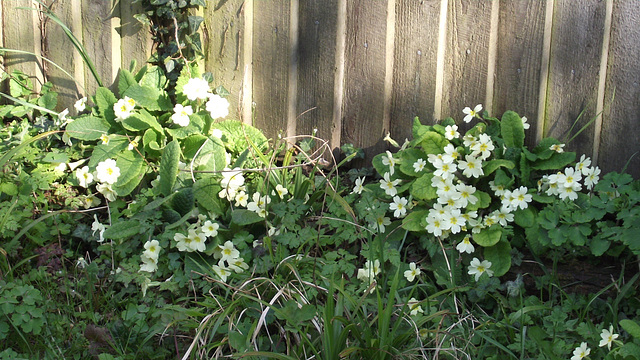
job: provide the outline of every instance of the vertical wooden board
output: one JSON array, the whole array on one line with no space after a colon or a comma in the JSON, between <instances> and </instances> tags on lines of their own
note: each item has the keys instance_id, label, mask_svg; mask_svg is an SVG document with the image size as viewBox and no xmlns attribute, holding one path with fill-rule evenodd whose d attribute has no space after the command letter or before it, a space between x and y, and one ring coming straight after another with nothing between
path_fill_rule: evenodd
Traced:
<instances>
[{"instance_id":1,"label":"vertical wooden board","mask_svg":"<svg viewBox=\"0 0 640 360\"><path fill-rule=\"evenodd\" d=\"M253 97L255 106L253 125L264 131L267 137L274 138L280 133L286 137L288 102L288 73L290 64L289 43L289 32L290 6L288 1L255 1L254 4L253 67Z\"/></svg>"},{"instance_id":2,"label":"vertical wooden board","mask_svg":"<svg viewBox=\"0 0 640 360\"><path fill-rule=\"evenodd\" d=\"M228 99L230 103L230 119L240 119L241 115L240 111L243 74L243 46L242 41L244 34L242 7L244 0L230 0L210 1L205 11L205 22L203 28L203 42L205 54L205 65L206 71L211 72L214 78L214 86L224 86L230 93Z\"/></svg>"},{"instance_id":3,"label":"vertical wooden board","mask_svg":"<svg viewBox=\"0 0 640 360\"><path fill-rule=\"evenodd\" d=\"M299 17L298 75L297 130L298 135L311 135L314 129L318 129L317 136L328 142L331 138L333 109L334 75L336 44L337 14L338 0L309 0L300 2Z\"/></svg>"},{"instance_id":4,"label":"vertical wooden board","mask_svg":"<svg viewBox=\"0 0 640 360\"><path fill-rule=\"evenodd\" d=\"M44 63L49 81L54 85L53 89L58 93L58 101L57 110L61 111L68 107L73 113L73 105L78 98L89 95L84 93L82 79L74 79L73 77L76 72L76 66L82 68L82 63L78 63L77 51L60 26L49 19L46 23L45 31L46 37L43 42L43 56L49 59L61 67L63 71L52 65ZM79 34L82 30L79 23L74 23L72 8L74 5L72 0L59 0L54 2L51 9L58 18L75 34ZM79 86L76 81L80 81Z\"/></svg>"},{"instance_id":5,"label":"vertical wooden board","mask_svg":"<svg viewBox=\"0 0 640 360\"><path fill-rule=\"evenodd\" d=\"M596 115L598 81L605 15L605 2L597 0L556 0L553 19L553 29L550 54L550 65L545 117L544 136L550 136L563 141L571 137L579 129ZM564 148L581 154L592 155L593 139L593 124ZM583 111L582 117L570 135L569 130Z\"/></svg>"},{"instance_id":6,"label":"vertical wooden board","mask_svg":"<svg viewBox=\"0 0 640 360\"><path fill-rule=\"evenodd\" d=\"M640 154L635 154L640 152L640 100L640 26L640 9L634 1L614 1L611 36L609 50L608 67L604 105L604 112L598 161L603 173L613 171L620 172L626 163L631 159L627 171L637 179L640 178Z\"/></svg>"},{"instance_id":7,"label":"vertical wooden board","mask_svg":"<svg viewBox=\"0 0 640 360\"><path fill-rule=\"evenodd\" d=\"M2 1L4 22L3 24L4 46L9 49L26 51L31 53L40 54L41 49L39 23L37 14L34 10L18 9L18 7L24 7L31 8L35 7L30 0L15 0L13 1ZM5 57L5 70L10 73L13 70L20 70L32 78L36 90L40 89L43 71L38 58L32 55L12 53L9 52Z\"/></svg>"},{"instance_id":8,"label":"vertical wooden board","mask_svg":"<svg viewBox=\"0 0 640 360\"><path fill-rule=\"evenodd\" d=\"M365 150L366 158L364 162L357 163L352 166L369 166L373 156L385 150L387 146L383 140L385 130L383 125L384 115L384 105L386 30L387 1L352 0L347 3L346 43L345 56L344 91L342 118L343 125L341 139L342 144L351 143Z\"/></svg>"},{"instance_id":9,"label":"vertical wooden board","mask_svg":"<svg viewBox=\"0 0 640 360\"><path fill-rule=\"evenodd\" d=\"M461 129L466 131L473 123L465 124L461 121L464 116L462 110L466 107L473 107L484 102L486 94L487 70L490 35L491 1L483 1L449 0L449 8L447 18L447 48L445 53L444 78L442 102L442 118L453 117L457 122L462 124Z\"/></svg>"},{"instance_id":10,"label":"vertical wooden board","mask_svg":"<svg viewBox=\"0 0 640 360\"><path fill-rule=\"evenodd\" d=\"M99 76L104 86L111 87L116 75L113 70L113 51L120 51L114 48L120 45L115 43L112 37L112 25L110 17L111 2L107 1L82 0L82 4L83 44L89 57L96 67ZM94 94L98 86L97 82L87 66L85 66L85 88L89 94Z\"/></svg>"},{"instance_id":11,"label":"vertical wooden board","mask_svg":"<svg viewBox=\"0 0 640 360\"><path fill-rule=\"evenodd\" d=\"M122 67L128 69L132 61L136 61L138 69L145 65L151 55L153 44L149 27L141 23L134 18L134 15L139 14L143 9L141 3L130 0L119 0L119 8L121 23L118 32L121 38Z\"/></svg>"},{"instance_id":12,"label":"vertical wooden board","mask_svg":"<svg viewBox=\"0 0 640 360\"><path fill-rule=\"evenodd\" d=\"M543 1L501 1L500 8L498 37L493 106L493 115L499 116L507 110L512 110L523 116L527 117L530 128L526 134L527 145L532 147L535 143L535 123L538 116L538 100L540 84L540 74L544 32L545 10L547 2Z\"/></svg>"},{"instance_id":13,"label":"vertical wooden board","mask_svg":"<svg viewBox=\"0 0 640 360\"><path fill-rule=\"evenodd\" d=\"M432 118L434 110L436 65L438 42L438 26L441 1L437 0L426 1L400 0L396 4L396 31L393 79L393 90L390 123L391 136L401 144L405 138L411 138L413 118L418 116L423 124L434 123Z\"/></svg>"}]
</instances>

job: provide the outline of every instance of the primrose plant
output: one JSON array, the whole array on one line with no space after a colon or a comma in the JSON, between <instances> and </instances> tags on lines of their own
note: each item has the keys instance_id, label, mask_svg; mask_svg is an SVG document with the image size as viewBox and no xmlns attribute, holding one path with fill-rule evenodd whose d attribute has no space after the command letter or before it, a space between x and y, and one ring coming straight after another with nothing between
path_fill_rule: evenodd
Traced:
<instances>
[{"instance_id":1,"label":"primrose plant","mask_svg":"<svg viewBox=\"0 0 640 360\"><path fill-rule=\"evenodd\" d=\"M599 168L590 166L590 159L584 156L574 165L576 154L563 151L564 144L553 138L545 138L532 150L525 145L525 131L529 126L527 119L509 110L500 119L481 114L482 106L478 105L474 109L464 108L464 123L478 122L462 135L459 127L451 117L433 126L422 125L416 117L413 127L413 140L408 140L401 146L387 137L388 142L400 149L395 153L387 151L374 157L373 165L380 177L379 182L363 186L364 178L358 178L353 193L371 192L387 204L393 219L416 238L416 244L427 249L432 256L440 249L450 257L457 257L467 264L466 273L478 281L485 277L504 275L511 268L512 248L523 244L526 230L534 226L537 207L553 201L552 197L564 201L573 201L582 190L591 191L598 180ZM447 258L450 276L455 277L457 273ZM394 228L389 217L385 224ZM447 250L455 249L458 255Z\"/></svg>"}]
</instances>

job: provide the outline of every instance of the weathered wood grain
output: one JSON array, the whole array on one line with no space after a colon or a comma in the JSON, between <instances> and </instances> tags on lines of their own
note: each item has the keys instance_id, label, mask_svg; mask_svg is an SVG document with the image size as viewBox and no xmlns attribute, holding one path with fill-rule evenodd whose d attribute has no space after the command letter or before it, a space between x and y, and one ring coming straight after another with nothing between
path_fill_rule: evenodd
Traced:
<instances>
[{"instance_id":1,"label":"weathered wood grain","mask_svg":"<svg viewBox=\"0 0 640 360\"><path fill-rule=\"evenodd\" d=\"M121 23L118 32L121 39L121 53L122 57L121 62L123 68L129 69L131 62L135 60L137 64L136 70L144 66L151 55L153 50L153 44L149 27L136 20L134 16L142 11L142 5L138 2L131 0L120 0L118 9Z\"/></svg>"},{"instance_id":2,"label":"weathered wood grain","mask_svg":"<svg viewBox=\"0 0 640 360\"><path fill-rule=\"evenodd\" d=\"M604 102L604 113L598 162L603 172L616 171L620 172L626 163L631 159L627 171L636 178L640 178L640 126L640 67L638 63L640 52L640 8L634 1L614 1L613 16L609 53L608 69Z\"/></svg>"},{"instance_id":3,"label":"weathered wood grain","mask_svg":"<svg viewBox=\"0 0 640 360\"><path fill-rule=\"evenodd\" d=\"M342 143L351 143L364 149L367 156L363 164L354 164L359 165L370 164L371 158L376 154L385 150L386 146L383 140L386 130L383 125L384 115L385 57L386 23L387 3L383 1L352 0L347 3L345 64L344 83L344 95L342 107Z\"/></svg>"},{"instance_id":4,"label":"weathered wood grain","mask_svg":"<svg viewBox=\"0 0 640 360\"><path fill-rule=\"evenodd\" d=\"M447 28L447 45L442 104L442 117L452 117L461 123L462 131L468 128L473 124L464 124L461 120L464 116L462 110L466 107L472 107L485 101L487 77L487 69L490 34L490 24L487 20L491 15L491 2L485 1L472 1L450 0Z\"/></svg>"},{"instance_id":5,"label":"weathered wood grain","mask_svg":"<svg viewBox=\"0 0 640 360\"><path fill-rule=\"evenodd\" d=\"M88 55L93 62L97 70L99 76L104 86L111 86L117 74L117 69L120 65L120 39L113 36L113 28L114 22L111 17L111 3L107 1L102 1L82 0L82 17L83 43ZM98 84L94 77L87 67L85 67L85 88L89 94L94 94ZM114 59L117 59L117 63L114 63Z\"/></svg>"},{"instance_id":6,"label":"weathered wood grain","mask_svg":"<svg viewBox=\"0 0 640 360\"><path fill-rule=\"evenodd\" d=\"M230 93L228 99L230 103L230 119L241 119L241 105L243 70L243 43L244 19L242 12L244 1L240 0L218 1L211 1L205 11L205 17L203 43L205 47L205 69L214 75L214 86L224 86Z\"/></svg>"},{"instance_id":7,"label":"weathered wood grain","mask_svg":"<svg viewBox=\"0 0 640 360\"><path fill-rule=\"evenodd\" d=\"M499 116L507 110L517 111L522 116L526 116L531 127L526 134L527 145L532 147L535 143L536 120L538 116L538 100L540 84L540 73L544 28L546 1L500 1L500 7L498 37L496 60L495 82L492 115Z\"/></svg>"},{"instance_id":8,"label":"weathered wood grain","mask_svg":"<svg viewBox=\"0 0 640 360\"><path fill-rule=\"evenodd\" d=\"M427 1L399 0L396 4L396 33L394 57L392 106L391 110L390 125L391 136L400 143L411 136L413 118L418 116L424 124L432 124L433 120L435 92L436 64L438 41L438 30L441 1L437 0Z\"/></svg>"},{"instance_id":9,"label":"weathered wood grain","mask_svg":"<svg viewBox=\"0 0 640 360\"><path fill-rule=\"evenodd\" d=\"M44 63L46 70L48 80L54 85L54 89L58 94L58 101L57 110L61 111L67 108L71 110L73 115L73 105L77 99L90 94L86 94L83 88L84 82L83 64L79 54L60 26L52 21L45 21L45 32L46 36L43 40L43 56L60 66L65 71L63 71L48 63ZM80 4L75 0L58 0L53 4L51 9L58 18L75 34L81 34L82 31L80 19L74 16L74 6Z\"/></svg>"},{"instance_id":10,"label":"weathered wood grain","mask_svg":"<svg viewBox=\"0 0 640 360\"><path fill-rule=\"evenodd\" d=\"M33 10L17 9L21 7L33 8L35 6L28 0L2 1L4 24L4 46L9 49L21 50L39 55L41 54L41 34L37 12ZM30 76L33 80L34 86L34 90L38 91L43 82L43 76L44 72L39 58L32 55L12 53L7 53L5 60L6 71L19 70Z\"/></svg>"},{"instance_id":11,"label":"weathered wood grain","mask_svg":"<svg viewBox=\"0 0 640 360\"><path fill-rule=\"evenodd\" d=\"M564 0L555 2L549 76L545 115L544 136L551 136L563 141L569 138L585 124L596 116L595 112L597 100L598 79L605 15L605 1L592 0L568 1ZM570 142L565 149L592 156L593 144L593 125ZM568 132L582 112L582 117L571 133Z\"/></svg>"},{"instance_id":12,"label":"weathered wood grain","mask_svg":"<svg viewBox=\"0 0 640 360\"><path fill-rule=\"evenodd\" d=\"M332 116L334 109L334 73L336 46L337 12L338 0L309 0L300 2L298 61L298 74L297 125L297 134L302 135L309 135L317 128L317 136L329 142L332 132Z\"/></svg>"},{"instance_id":13,"label":"weathered wood grain","mask_svg":"<svg viewBox=\"0 0 640 360\"><path fill-rule=\"evenodd\" d=\"M253 99L255 106L254 119L253 124L265 132L267 137L274 138L279 134L286 135L288 107L288 73L290 66L289 37L290 5L288 1L275 2L257 1L253 3L254 8L253 41Z\"/></svg>"}]
</instances>

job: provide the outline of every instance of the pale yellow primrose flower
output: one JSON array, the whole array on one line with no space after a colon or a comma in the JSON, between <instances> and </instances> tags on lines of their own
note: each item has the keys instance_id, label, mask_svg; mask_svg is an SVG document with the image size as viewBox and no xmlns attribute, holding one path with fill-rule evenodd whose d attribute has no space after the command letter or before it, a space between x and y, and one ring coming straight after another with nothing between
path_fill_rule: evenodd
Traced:
<instances>
[{"instance_id":1,"label":"pale yellow primrose flower","mask_svg":"<svg viewBox=\"0 0 640 360\"><path fill-rule=\"evenodd\" d=\"M583 359L590 354L590 347L589 349L586 342L582 342L579 347L578 347L574 350L573 355L570 360L579 360Z\"/></svg>"},{"instance_id":2,"label":"pale yellow primrose flower","mask_svg":"<svg viewBox=\"0 0 640 360\"><path fill-rule=\"evenodd\" d=\"M470 264L468 268L468 275L475 275L475 280L478 281L481 275L485 273L490 277L493 276L493 271L489 269L492 265L490 261L484 260L482 262L478 259L474 257Z\"/></svg>"},{"instance_id":3,"label":"pale yellow primrose flower","mask_svg":"<svg viewBox=\"0 0 640 360\"><path fill-rule=\"evenodd\" d=\"M463 108L463 113L467 115L463 119L465 123L469 123L474 117L479 117L479 114L482 109L482 104L479 104L475 106L473 110L468 107Z\"/></svg>"},{"instance_id":4,"label":"pale yellow primrose flower","mask_svg":"<svg viewBox=\"0 0 640 360\"><path fill-rule=\"evenodd\" d=\"M407 280L407 281L412 282L416 279L415 278L421 274L421 270L420 268L416 266L415 262L411 262L409 265L409 270L404 271L404 275Z\"/></svg>"},{"instance_id":5,"label":"pale yellow primrose flower","mask_svg":"<svg viewBox=\"0 0 640 360\"><path fill-rule=\"evenodd\" d=\"M228 100L220 96L215 94L211 94L206 104L206 110L209 112L212 119L225 118L229 113L229 104Z\"/></svg>"},{"instance_id":6,"label":"pale yellow primrose flower","mask_svg":"<svg viewBox=\"0 0 640 360\"><path fill-rule=\"evenodd\" d=\"M619 334L617 334L613 333L613 325L610 325L609 329L603 329L601 335L601 340L599 343L599 347L602 347L607 346L609 351L610 349L611 351L612 342L619 337Z\"/></svg>"}]
</instances>

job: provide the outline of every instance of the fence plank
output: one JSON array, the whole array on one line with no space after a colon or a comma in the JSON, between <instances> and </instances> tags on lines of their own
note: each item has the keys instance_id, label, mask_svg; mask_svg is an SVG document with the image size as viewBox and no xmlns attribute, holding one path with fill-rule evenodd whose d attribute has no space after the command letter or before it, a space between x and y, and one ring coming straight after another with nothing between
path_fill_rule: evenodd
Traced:
<instances>
[{"instance_id":1,"label":"fence plank","mask_svg":"<svg viewBox=\"0 0 640 360\"><path fill-rule=\"evenodd\" d=\"M80 97L91 94L86 94L83 89L84 81L82 61L78 53L60 26L52 21L47 21L45 30L46 36L43 42L43 55L58 65L66 72L74 78L71 78L62 71L51 65L46 63L44 65L46 69L48 80L54 85L54 89L58 94L58 101L57 110L61 111L67 108L71 110L73 115L73 104ZM73 33L78 34L82 32L80 19L75 18L73 11L77 1L73 0L57 0L53 5L52 10L55 14ZM79 73L83 75L77 79L75 78Z\"/></svg>"},{"instance_id":2,"label":"fence plank","mask_svg":"<svg viewBox=\"0 0 640 360\"><path fill-rule=\"evenodd\" d=\"M442 117L452 117L459 122L463 117L462 108L467 107L473 108L476 104L484 103L486 92L488 55L490 32L490 22L486 20L491 18L491 2L466 1L458 0L450 0L447 29L447 44L446 59L443 89L442 110ZM463 124L462 131L470 127Z\"/></svg>"},{"instance_id":3,"label":"fence plank","mask_svg":"<svg viewBox=\"0 0 640 360\"><path fill-rule=\"evenodd\" d=\"M584 124L595 117L597 98L599 68L605 16L605 2L592 0L568 1L556 1L551 48L551 59L546 104L544 134L564 141L570 137ZM592 156L593 147L593 125L568 144L565 149ZM569 132L572 125L584 110L583 116L570 135Z\"/></svg>"},{"instance_id":4,"label":"fence plank","mask_svg":"<svg viewBox=\"0 0 640 360\"><path fill-rule=\"evenodd\" d=\"M298 75L297 128L298 135L309 135L317 128L317 136L327 141L331 140L332 122L332 116L334 109L334 73L336 46L337 12L338 0L310 0L300 2L298 62Z\"/></svg>"},{"instance_id":5,"label":"fence plank","mask_svg":"<svg viewBox=\"0 0 640 360\"><path fill-rule=\"evenodd\" d=\"M121 63L123 68L129 69L131 63L134 59L137 64L136 70L144 66L151 55L153 44L150 31L147 25L143 25L132 16L141 12L143 8L140 2L135 2L132 0L120 0L118 9L121 23L118 32L121 38L121 50L122 56Z\"/></svg>"},{"instance_id":6,"label":"fence plank","mask_svg":"<svg viewBox=\"0 0 640 360\"><path fill-rule=\"evenodd\" d=\"M20 50L41 55L41 39L38 20L38 14L33 10L17 9L21 7L33 8L34 6L30 0L16 0L11 2L5 1L2 2L4 19L11 19L10 23L7 20L4 24L4 46L9 49ZM11 53L7 53L5 60L6 71L19 70L31 77L35 86L35 90L38 91L43 81L43 70L39 59L32 55Z\"/></svg>"},{"instance_id":7,"label":"fence plank","mask_svg":"<svg viewBox=\"0 0 640 360\"><path fill-rule=\"evenodd\" d=\"M497 54L495 87L493 103L493 115L499 116L507 110L513 110L528 118L530 129L527 133L527 145L532 147L535 143L535 133L538 108L538 101L540 82L540 71L544 31L545 11L548 2L542 1L502 1L500 4L498 50Z\"/></svg>"},{"instance_id":8,"label":"fence plank","mask_svg":"<svg viewBox=\"0 0 640 360\"><path fill-rule=\"evenodd\" d=\"M289 24L290 14L288 1L274 2L257 1L253 3L255 15L254 19L253 52L253 97L255 105L255 109L253 125L263 130L268 137L274 138L281 132L284 136L287 126L287 118L288 76L290 56L289 51Z\"/></svg>"},{"instance_id":9,"label":"fence plank","mask_svg":"<svg viewBox=\"0 0 640 360\"><path fill-rule=\"evenodd\" d=\"M342 143L351 143L366 150L367 157L363 164L354 164L354 166L369 164L372 157L376 154L385 150L383 121L384 115L385 54L386 22L387 5L385 1L352 0L347 2L346 38L344 86L342 133Z\"/></svg>"},{"instance_id":10,"label":"fence plank","mask_svg":"<svg viewBox=\"0 0 640 360\"><path fill-rule=\"evenodd\" d=\"M433 123L435 91L436 63L438 44L438 30L441 1L429 1L399 0L396 5L396 36L394 60L392 105L390 121L391 136L400 143L406 138L410 138L413 118L418 116L423 123Z\"/></svg>"},{"instance_id":11,"label":"fence plank","mask_svg":"<svg viewBox=\"0 0 640 360\"><path fill-rule=\"evenodd\" d=\"M236 119L241 119L241 105L243 70L243 46L242 41L244 26L244 18L241 13L244 1L240 0L232 0L228 1L211 2L205 10L205 30L203 40L205 47L205 69L214 75L214 86L223 85L230 93L228 99L230 103L230 113L229 118Z\"/></svg>"},{"instance_id":12,"label":"fence plank","mask_svg":"<svg viewBox=\"0 0 640 360\"><path fill-rule=\"evenodd\" d=\"M107 1L102 1L82 0L83 44L89 57L93 62L102 81L104 86L111 86L117 74L113 69L121 64L113 64L114 57L120 59L120 56L114 56L114 51L120 52L120 44L112 35L113 24L110 18L111 3ZM96 80L87 68L85 72L86 83L85 87L90 94L94 94L98 86Z\"/></svg>"},{"instance_id":13,"label":"fence plank","mask_svg":"<svg viewBox=\"0 0 640 360\"><path fill-rule=\"evenodd\" d=\"M605 111L602 126L599 157L598 163L603 172L620 171L630 158L634 155L627 170L636 179L640 178L640 154L636 154L640 151L640 96L640 68L637 63L640 53L640 9L634 1L615 1L614 5L607 79L604 106Z\"/></svg>"}]
</instances>

